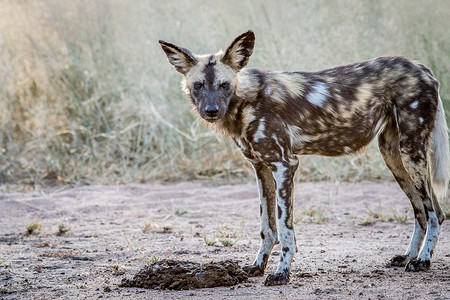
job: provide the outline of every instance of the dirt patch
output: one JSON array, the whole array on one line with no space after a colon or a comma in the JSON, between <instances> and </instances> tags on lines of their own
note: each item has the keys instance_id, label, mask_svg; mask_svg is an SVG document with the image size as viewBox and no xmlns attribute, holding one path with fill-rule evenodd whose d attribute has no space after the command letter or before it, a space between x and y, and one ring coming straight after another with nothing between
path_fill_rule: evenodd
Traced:
<instances>
[{"instance_id":1,"label":"dirt patch","mask_svg":"<svg viewBox=\"0 0 450 300\"><path fill-rule=\"evenodd\" d=\"M78 257L81 253L82 255L83 251L75 251L70 250L66 251L47 251L41 254L40 255L44 257L63 258L69 258Z\"/></svg>"},{"instance_id":2,"label":"dirt patch","mask_svg":"<svg viewBox=\"0 0 450 300\"><path fill-rule=\"evenodd\" d=\"M232 286L247 280L247 276L237 262L232 260L228 260L221 262L212 262L205 264L201 264L188 261L163 260L151 265L146 266L142 269L131 279L123 279L120 287L137 287L150 289L154 288L176 290L185 290L223 286Z\"/></svg>"},{"instance_id":3,"label":"dirt patch","mask_svg":"<svg viewBox=\"0 0 450 300\"><path fill-rule=\"evenodd\" d=\"M121 287L124 278L131 280L136 279L142 284L147 271L143 266L148 262L158 262L161 266L164 261L190 262L206 267L208 262L220 262L231 260L242 266L252 263L261 244L260 235L258 190L255 184L232 185L216 187L192 183L168 185L85 186L76 188L28 193L0 192L0 299L176 299L365 299L450 299L450 220L443 223L439 240L433 257L430 271L417 273L405 272L403 267L386 268L389 259L406 251L414 226L413 212L409 201L396 183L359 182L355 184L322 182L318 183L298 183L295 188L295 228L298 250L293 260L290 285L268 287L263 285L266 276L276 271L282 249L277 244L269 259L265 274L228 287L222 282L216 287L187 290L159 289L160 282L155 288ZM25 234L27 225L38 219L41 229L30 235ZM60 224L66 224L71 229L65 235L58 235ZM164 288L176 288L171 279L164 284Z\"/></svg>"}]
</instances>

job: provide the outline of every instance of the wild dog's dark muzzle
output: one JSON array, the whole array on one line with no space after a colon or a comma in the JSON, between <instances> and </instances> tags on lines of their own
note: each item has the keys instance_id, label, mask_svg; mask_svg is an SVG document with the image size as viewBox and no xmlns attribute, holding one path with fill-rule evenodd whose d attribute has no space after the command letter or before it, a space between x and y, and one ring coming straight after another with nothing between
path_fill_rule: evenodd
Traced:
<instances>
[{"instance_id":1,"label":"wild dog's dark muzzle","mask_svg":"<svg viewBox=\"0 0 450 300\"><path fill-rule=\"evenodd\" d=\"M219 113L219 106L216 98L217 96L215 92L213 91L208 91L206 97L206 104L204 112L207 117L212 119L217 117Z\"/></svg>"},{"instance_id":2,"label":"wild dog's dark muzzle","mask_svg":"<svg viewBox=\"0 0 450 300\"><path fill-rule=\"evenodd\" d=\"M219 112L219 108L218 105L207 105L205 108L205 113L208 117L213 118L217 116Z\"/></svg>"}]
</instances>

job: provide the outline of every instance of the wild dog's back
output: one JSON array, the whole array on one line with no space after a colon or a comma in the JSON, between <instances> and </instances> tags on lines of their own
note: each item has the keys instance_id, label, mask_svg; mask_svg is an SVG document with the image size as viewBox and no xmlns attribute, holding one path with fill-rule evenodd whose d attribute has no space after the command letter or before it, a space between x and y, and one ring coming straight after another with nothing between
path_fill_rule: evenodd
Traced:
<instances>
[{"instance_id":1,"label":"wild dog's back","mask_svg":"<svg viewBox=\"0 0 450 300\"><path fill-rule=\"evenodd\" d=\"M280 119L290 132L293 150L298 154L316 154L334 156L357 152L364 148L382 128L386 118L393 115L394 106L409 107L411 118L427 121L428 116L433 116L436 109L437 89L438 84L429 70L402 57L382 57L374 60L338 67L317 72L263 72L261 91L258 96L263 98L260 104L255 105L255 118L262 118L265 114L274 112L282 117L268 121L277 123ZM428 109L414 110L415 105ZM267 124L267 126L280 126L280 124ZM415 116L420 110L422 115ZM415 104L418 98L423 99Z\"/></svg>"}]
</instances>

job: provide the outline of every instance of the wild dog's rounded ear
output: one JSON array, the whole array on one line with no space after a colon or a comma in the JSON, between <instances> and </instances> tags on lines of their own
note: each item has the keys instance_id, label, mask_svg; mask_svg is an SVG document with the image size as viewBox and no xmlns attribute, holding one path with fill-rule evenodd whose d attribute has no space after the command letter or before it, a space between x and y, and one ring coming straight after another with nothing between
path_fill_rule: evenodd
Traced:
<instances>
[{"instance_id":1,"label":"wild dog's rounded ear","mask_svg":"<svg viewBox=\"0 0 450 300\"><path fill-rule=\"evenodd\" d=\"M227 49L221 61L226 64L230 66L237 71L241 69L247 65L249 59L253 52L255 40L255 35L253 31L249 30L236 38Z\"/></svg>"},{"instance_id":2,"label":"wild dog's rounded ear","mask_svg":"<svg viewBox=\"0 0 450 300\"><path fill-rule=\"evenodd\" d=\"M166 54L170 63L175 67L177 71L185 75L188 73L191 68L197 64L197 60L194 54L192 54L189 50L164 41L162 40L158 40L163 50Z\"/></svg>"}]
</instances>

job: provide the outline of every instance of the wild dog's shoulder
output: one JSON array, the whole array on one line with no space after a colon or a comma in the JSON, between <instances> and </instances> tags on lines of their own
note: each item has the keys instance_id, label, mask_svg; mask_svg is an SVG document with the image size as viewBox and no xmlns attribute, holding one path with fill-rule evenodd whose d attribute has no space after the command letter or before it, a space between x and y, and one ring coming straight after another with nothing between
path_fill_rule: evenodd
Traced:
<instances>
[{"instance_id":1,"label":"wild dog's shoulder","mask_svg":"<svg viewBox=\"0 0 450 300\"><path fill-rule=\"evenodd\" d=\"M264 87L264 83L266 76L267 72L259 69L242 69L237 75L236 97L244 101L249 102L253 102L261 98L261 92Z\"/></svg>"}]
</instances>

